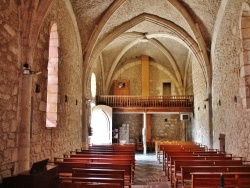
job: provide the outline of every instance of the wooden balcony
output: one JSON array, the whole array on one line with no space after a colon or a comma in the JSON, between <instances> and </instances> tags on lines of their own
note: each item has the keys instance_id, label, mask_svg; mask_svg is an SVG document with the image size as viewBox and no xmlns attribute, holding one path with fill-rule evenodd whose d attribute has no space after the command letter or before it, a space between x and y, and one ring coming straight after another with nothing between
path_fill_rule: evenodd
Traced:
<instances>
[{"instance_id":1,"label":"wooden balcony","mask_svg":"<svg viewBox=\"0 0 250 188\"><path fill-rule=\"evenodd\" d=\"M102 96L97 96L97 104L100 105L107 105L111 107L112 107L114 112L168 112L193 112L193 97L192 95L180 96L142 96L120 95L100 95Z\"/></svg>"}]
</instances>

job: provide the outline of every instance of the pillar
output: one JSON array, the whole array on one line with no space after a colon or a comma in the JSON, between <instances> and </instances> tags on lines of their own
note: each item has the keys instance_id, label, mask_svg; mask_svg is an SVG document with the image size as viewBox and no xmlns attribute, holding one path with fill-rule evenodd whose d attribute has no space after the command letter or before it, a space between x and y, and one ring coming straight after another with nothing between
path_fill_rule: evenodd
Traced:
<instances>
[{"instance_id":1,"label":"pillar","mask_svg":"<svg viewBox=\"0 0 250 188\"><path fill-rule=\"evenodd\" d=\"M147 152L147 117L146 119L147 115L145 111L143 114L143 126L142 130L143 140L143 153L146 154Z\"/></svg>"},{"instance_id":2,"label":"pillar","mask_svg":"<svg viewBox=\"0 0 250 188\"><path fill-rule=\"evenodd\" d=\"M22 172L27 170L29 169L30 157L30 138L31 108L31 94L32 80L32 76L30 75L23 75L21 92L20 113L21 117L20 118L20 125L18 131L18 172Z\"/></svg>"}]
</instances>

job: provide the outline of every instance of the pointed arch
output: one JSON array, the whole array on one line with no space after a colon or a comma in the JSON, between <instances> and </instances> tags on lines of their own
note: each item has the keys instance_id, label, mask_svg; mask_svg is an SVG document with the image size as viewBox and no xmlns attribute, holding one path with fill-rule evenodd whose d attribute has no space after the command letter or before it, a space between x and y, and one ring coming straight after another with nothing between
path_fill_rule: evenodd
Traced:
<instances>
[{"instance_id":1,"label":"pointed arch","mask_svg":"<svg viewBox=\"0 0 250 188\"><path fill-rule=\"evenodd\" d=\"M205 78L206 82L206 86L209 93L210 91L212 71L209 58L207 53L206 46L204 39L197 23L194 22L194 21L185 8L178 1L174 0L169 0L168 2L182 15L184 20L188 23L195 37L195 41L191 36L187 35L182 36L184 37L179 37L186 43L187 43L192 52L196 57L202 68L203 74ZM94 53L95 46L99 36L106 23L113 14L126 0L116 0L112 5L106 12L96 27L88 43L84 59L84 63L86 67L86 75L84 76L88 77L93 61L95 61L97 57ZM128 23L126 24L131 26L129 27L134 27L134 24L130 25L131 21L126 22ZM123 30L118 34L120 34L125 31L119 27L116 31L120 29ZM163 26L162 25L161 22L159 25ZM179 27L181 31L183 29ZM147 14L143 14L141 15L145 15ZM177 36L179 36L178 33ZM83 86L86 87L86 85ZM159 18L162 19L164 18Z\"/></svg>"},{"instance_id":2,"label":"pointed arch","mask_svg":"<svg viewBox=\"0 0 250 188\"><path fill-rule=\"evenodd\" d=\"M111 33L101 42L100 42L91 55L92 59L89 59L88 65L85 76L87 78L91 70L92 65L96 60L98 57L108 44L109 44L123 33L138 24L144 21L147 21L166 28L166 29L170 30L172 34L184 42L196 57L202 69L204 77L206 81L207 86L208 88L209 81L208 76L209 74L207 69L206 66L210 66L208 62L209 61L205 61L206 58L205 58L202 50L201 50L196 42L185 30L174 23L168 20L166 20L157 16L144 13L140 15L125 23L118 27ZM91 57L87 57L85 58L90 58Z\"/></svg>"}]
</instances>

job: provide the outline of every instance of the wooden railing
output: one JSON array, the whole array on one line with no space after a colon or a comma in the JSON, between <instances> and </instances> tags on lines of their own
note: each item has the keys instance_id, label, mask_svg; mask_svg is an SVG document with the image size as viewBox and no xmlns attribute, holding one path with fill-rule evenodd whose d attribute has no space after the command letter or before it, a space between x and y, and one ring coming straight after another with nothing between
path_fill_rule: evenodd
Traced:
<instances>
[{"instance_id":1,"label":"wooden railing","mask_svg":"<svg viewBox=\"0 0 250 188\"><path fill-rule=\"evenodd\" d=\"M117 108L122 107L175 107L182 108L180 107L187 108L193 108L193 97L192 95L178 96L134 96L128 95L130 96L124 95L100 95L102 96L97 96L97 104L101 104L106 105Z\"/></svg>"}]
</instances>

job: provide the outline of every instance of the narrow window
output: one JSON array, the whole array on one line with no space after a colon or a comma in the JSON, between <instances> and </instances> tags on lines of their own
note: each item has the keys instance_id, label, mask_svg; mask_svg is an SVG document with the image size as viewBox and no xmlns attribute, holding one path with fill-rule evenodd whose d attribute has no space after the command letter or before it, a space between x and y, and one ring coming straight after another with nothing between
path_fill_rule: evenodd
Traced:
<instances>
[{"instance_id":1,"label":"narrow window","mask_svg":"<svg viewBox=\"0 0 250 188\"><path fill-rule=\"evenodd\" d=\"M58 93L58 54L59 41L58 36L57 25L53 24L51 28L50 34L49 47L49 54L48 69L48 73L47 92L47 99L46 118L46 127L56 127L57 123L57 119Z\"/></svg>"},{"instance_id":2,"label":"narrow window","mask_svg":"<svg viewBox=\"0 0 250 188\"><path fill-rule=\"evenodd\" d=\"M96 77L94 73L92 73L91 78L91 91L92 97L96 97Z\"/></svg>"}]
</instances>

